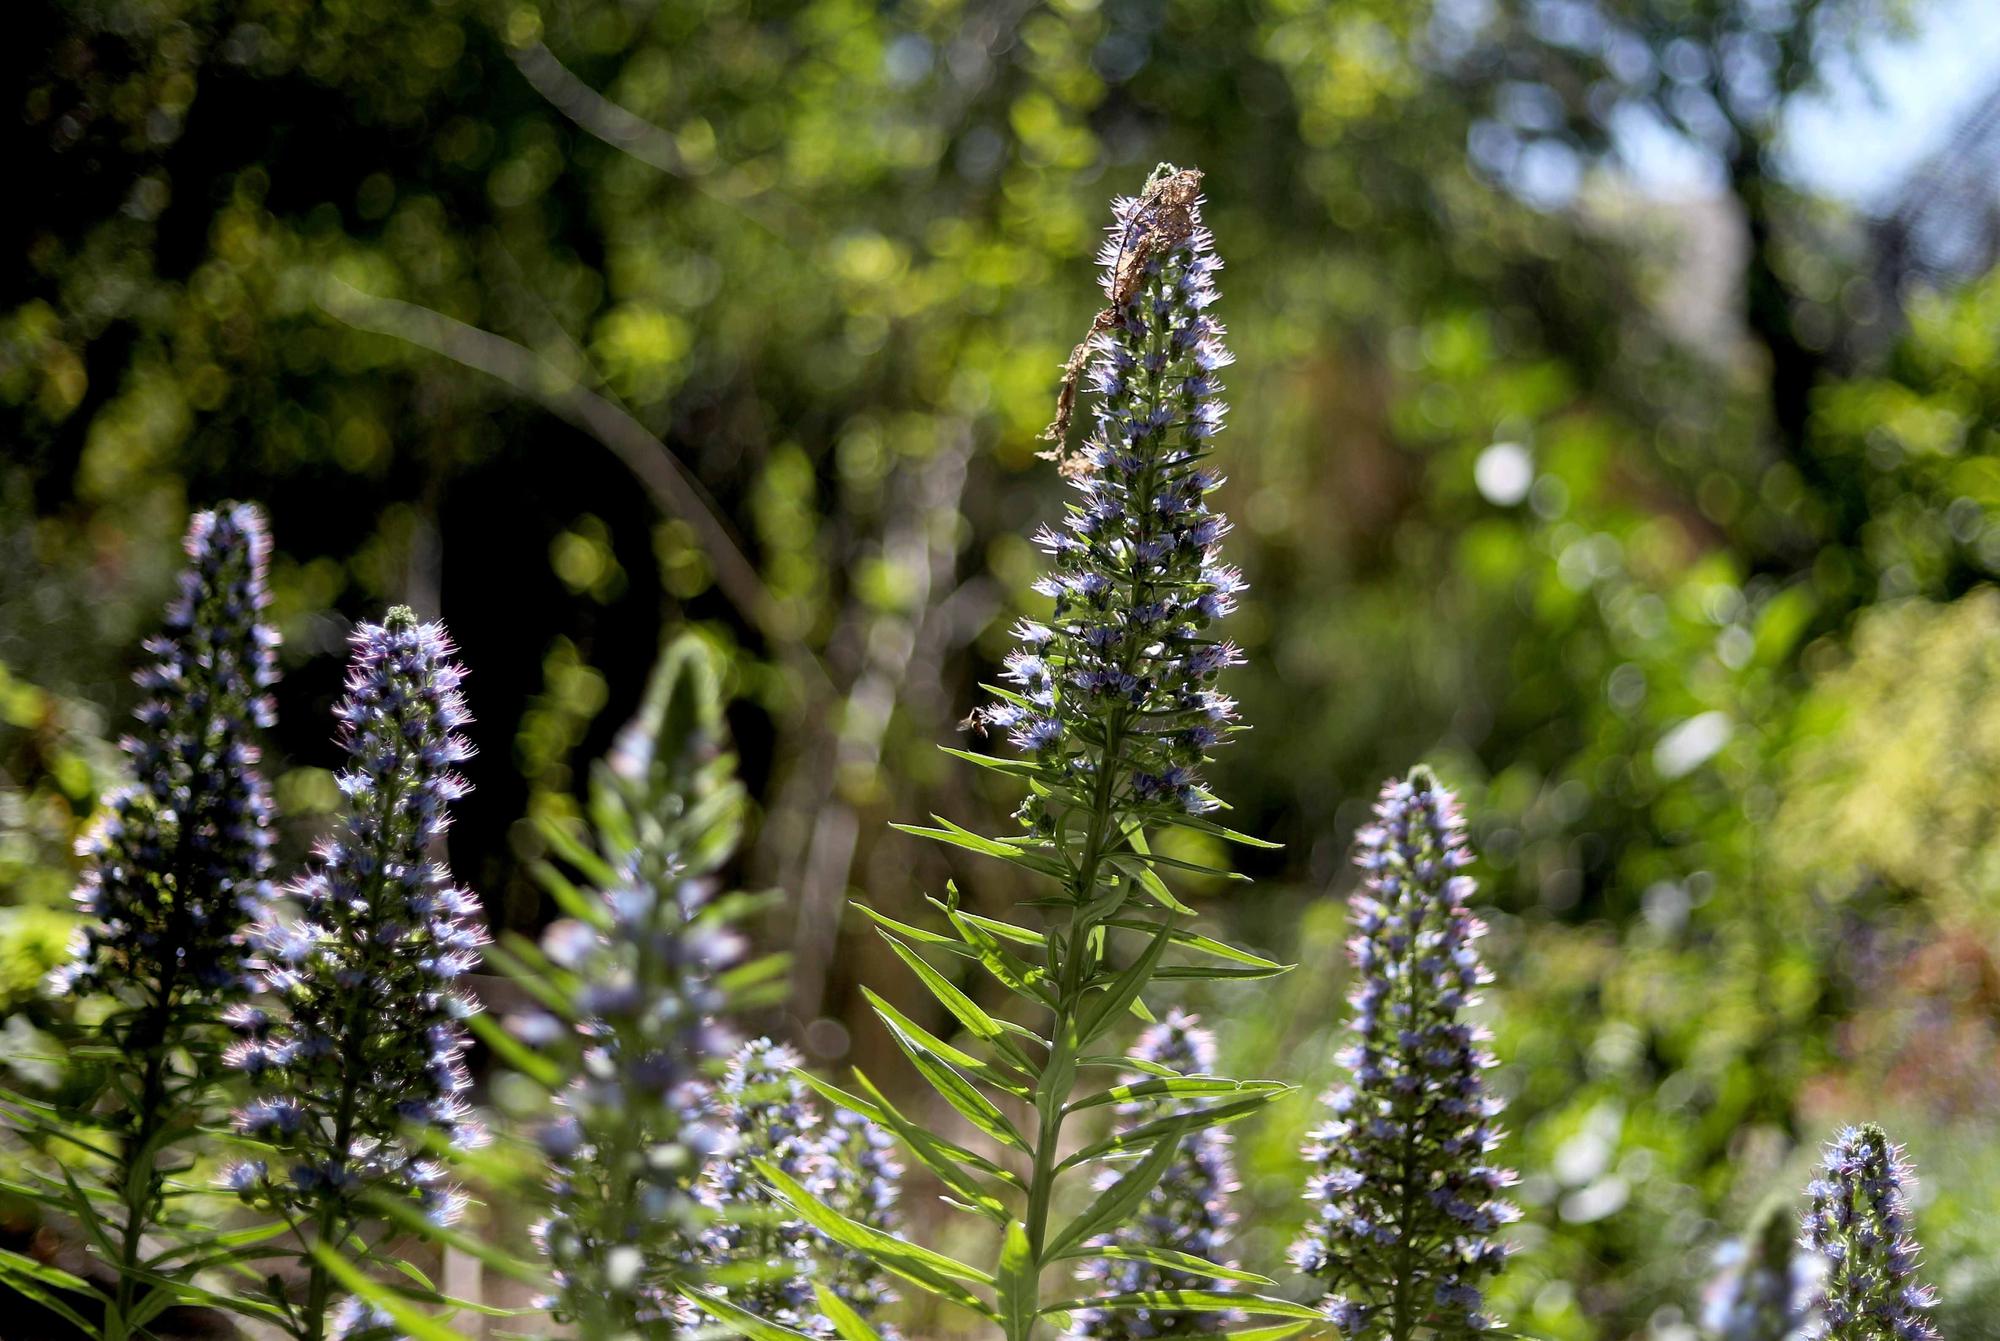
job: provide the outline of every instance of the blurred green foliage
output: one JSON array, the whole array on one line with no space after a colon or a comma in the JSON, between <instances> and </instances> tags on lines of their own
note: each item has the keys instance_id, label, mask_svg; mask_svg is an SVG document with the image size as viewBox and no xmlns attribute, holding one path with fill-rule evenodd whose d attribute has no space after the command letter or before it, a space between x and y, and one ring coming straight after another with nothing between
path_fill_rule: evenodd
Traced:
<instances>
[{"instance_id":1,"label":"blurred green foliage","mask_svg":"<svg viewBox=\"0 0 2000 1341\"><path fill-rule=\"evenodd\" d=\"M1225 454L1233 554L1254 585L1235 630L1253 662L1236 684L1256 732L1216 768L1238 825L1289 844L1210 908L1235 938L1311 968L1263 989L1203 1000L1236 1070L1326 1081L1341 1002L1345 846L1379 778L1425 756L1468 794L1500 981L1490 1006L1530 1212L1503 1302L1531 1336L1686 1338L1712 1246L1798 1177L1820 1135L1893 1093L1921 1173L1935 1172L1947 1335L1989 1336L1997 1110L1972 1077L1996 1061L1993 655L2000 542L2000 279L1911 299L1875 284L1857 222L1774 172L1781 110L1890 7L1832 0L1497 0L1492 6L1303 0L624 4L609 0L95 0L26 7L0 60L16 110L0 133L21 191L0 232L18 264L0 284L0 1005L21 1007L58 939L68 844L114 773L132 649L157 616L188 507L233 494L269 505L287 679L270 761L296 856L332 802L327 718L346 621L399 598L446 617L465 650L482 754L452 859L509 927L540 920L534 817L575 814L577 778L635 704L663 624L695 623L733 655L734 728L762 814L743 877L795 896L767 935L799 956L790 1031L826 1064L848 1052L895 1076L854 988L896 980L839 907L858 888L891 913L950 868L881 824L936 809L1006 818L935 755L989 673L1039 562L1025 535L1059 504L1053 473L1033 458L1062 358L1096 305L1088 261L1107 201L1163 157L1206 168L1236 366ZM1244 1135L1245 1261L1272 1265L1295 1224L1300 1101ZM1712 196L1662 202L1618 172L1615 126L1635 115L1670 128L1714 164ZM1005 882L962 869L968 899L1008 902Z\"/></svg>"}]
</instances>

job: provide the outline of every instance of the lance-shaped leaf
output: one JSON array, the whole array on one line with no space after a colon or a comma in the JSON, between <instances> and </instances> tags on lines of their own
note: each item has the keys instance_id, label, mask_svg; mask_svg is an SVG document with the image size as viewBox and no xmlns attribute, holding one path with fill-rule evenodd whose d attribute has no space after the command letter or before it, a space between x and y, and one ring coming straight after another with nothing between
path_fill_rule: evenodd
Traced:
<instances>
[{"instance_id":1,"label":"lance-shaped leaf","mask_svg":"<svg viewBox=\"0 0 2000 1341\"><path fill-rule=\"evenodd\" d=\"M1180 1138L1188 1130L1198 1125L1184 1115L1170 1120L1172 1127L1139 1162L1101 1192L1089 1207L1069 1223L1044 1254L1049 1261L1061 1258L1067 1250L1121 1223L1158 1183L1167 1168L1178 1155Z\"/></svg>"},{"instance_id":2,"label":"lance-shaped leaf","mask_svg":"<svg viewBox=\"0 0 2000 1341\"><path fill-rule=\"evenodd\" d=\"M982 1155L918 1127L898 1111L872 1082L858 1068L854 1073L855 1078L867 1091L870 1098L861 1098L801 1069L795 1074L828 1101L886 1127L900 1131L905 1128L922 1134L928 1150L936 1151L950 1160L995 1178L1018 1190L1022 1189L1019 1176L995 1164Z\"/></svg>"},{"instance_id":3,"label":"lance-shaped leaf","mask_svg":"<svg viewBox=\"0 0 2000 1341\"><path fill-rule=\"evenodd\" d=\"M956 938L915 926L890 917L857 900L850 904L885 932L912 942L929 946L968 959L978 958L976 950Z\"/></svg>"},{"instance_id":4,"label":"lance-shaped leaf","mask_svg":"<svg viewBox=\"0 0 2000 1341\"><path fill-rule=\"evenodd\" d=\"M1077 1151L1057 1165L1059 1170L1065 1170L1109 1156L1123 1154L1153 1145L1174 1130L1177 1125L1190 1120L1188 1129L1195 1130L1237 1121L1261 1109L1272 1100L1290 1092L1297 1087L1280 1086L1239 1099L1212 1105L1187 1113L1154 1120L1127 1131L1116 1133Z\"/></svg>"},{"instance_id":5,"label":"lance-shaped leaf","mask_svg":"<svg viewBox=\"0 0 2000 1341\"><path fill-rule=\"evenodd\" d=\"M1023 1096L1028 1092L1025 1085L990 1062L955 1047L914 1023L869 988L863 987L862 992L878 1015L891 1030L906 1034L943 1062L966 1072L975 1078L1009 1093Z\"/></svg>"},{"instance_id":6,"label":"lance-shaped leaf","mask_svg":"<svg viewBox=\"0 0 2000 1341\"><path fill-rule=\"evenodd\" d=\"M1085 1308L1104 1310L1145 1310L1175 1312L1247 1312L1325 1324L1326 1317L1314 1308L1267 1296L1218 1291L1184 1290L1158 1290L1071 1300L1044 1308L1043 1316Z\"/></svg>"},{"instance_id":7,"label":"lance-shaped leaf","mask_svg":"<svg viewBox=\"0 0 2000 1341\"><path fill-rule=\"evenodd\" d=\"M940 1096L978 1129L1001 1144L1025 1151L1030 1149L1027 1141L1000 1109L984 1096L968 1080L885 1017L893 1039Z\"/></svg>"},{"instance_id":8,"label":"lance-shaped leaf","mask_svg":"<svg viewBox=\"0 0 2000 1341\"><path fill-rule=\"evenodd\" d=\"M1164 1248L1119 1244L1091 1244L1087 1242L1066 1251L1060 1260L1097 1259L1140 1262L1189 1275L1234 1281L1260 1286L1275 1286L1275 1280L1260 1274L1218 1264L1192 1254Z\"/></svg>"},{"instance_id":9,"label":"lance-shaped leaf","mask_svg":"<svg viewBox=\"0 0 2000 1341\"><path fill-rule=\"evenodd\" d=\"M1055 994L1047 982L1046 969L1030 964L1004 949L995 938L970 918L953 908L946 908L946 915L977 954L982 966L999 982L1017 995L1037 1005L1051 1009L1057 1005Z\"/></svg>"},{"instance_id":10,"label":"lance-shaped leaf","mask_svg":"<svg viewBox=\"0 0 2000 1341\"><path fill-rule=\"evenodd\" d=\"M884 1341L883 1337L842 1298L822 1283L815 1281L814 1290L819 1309L832 1325L839 1341Z\"/></svg>"},{"instance_id":11,"label":"lance-shaped leaf","mask_svg":"<svg viewBox=\"0 0 2000 1341\"><path fill-rule=\"evenodd\" d=\"M960 1282L992 1286L995 1278L989 1273L856 1222L834 1212L798 1182L764 1159L751 1161L761 1177L806 1222L837 1243L862 1253L878 1265L945 1299L992 1320L997 1320L996 1310Z\"/></svg>"},{"instance_id":12,"label":"lance-shaped leaf","mask_svg":"<svg viewBox=\"0 0 2000 1341\"><path fill-rule=\"evenodd\" d=\"M1284 1091L1290 1087L1281 1082L1261 1081L1240 1081L1223 1077L1193 1075L1176 1077L1162 1078L1120 1085L1069 1103L1063 1111L1068 1114L1107 1104L1175 1097L1187 1098Z\"/></svg>"},{"instance_id":13,"label":"lance-shaped leaf","mask_svg":"<svg viewBox=\"0 0 2000 1341\"><path fill-rule=\"evenodd\" d=\"M956 1198L955 1203L1004 1225L1009 1217L1003 1204L979 1179L979 1173L986 1173L1020 1190L1019 1178L969 1151L943 1141L901 1114L858 1069L854 1076L877 1101L866 1115L896 1135L910 1152L943 1182Z\"/></svg>"},{"instance_id":14,"label":"lance-shaped leaf","mask_svg":"<svg viewBox=\"0 0 2000 1341\"><path fill-rule=\"evenodd\" d=\"M1153 938L1139 958L1112 982L1104 995L1085 1009L1078 1031L1079 1044L1087 1044L1102 1033L1139 999L1140 994L1153 976L1158 963L1170 941L1172 923L1163 920L1154 930Z\"/></svg>"},{"instance_id":15,"label":"lance-shaped leaf","mask_svg":"<svg viewBox=\"0 0 2000 1341\"><path fill-rule=\"evenodd\" d=\"M885 936L892 949L911 969L945 1008L976 1037L982 1039L1024 1070L1031 1069L1029 1058L1011 1038L1009 1029L982 1009L912 949L893 938Z\"/></svg>"},{"instance_id":16,"label":"lance-shaped leaf","mask_svg":"<svg viewBox=\"0 0 2000 1341\"><path fill-rule=\"evenodd\" d=\"M1060 862L1026 849L1017 843L989 838L963 828L942 817L933 815L941 827L933 828L897 823L890 826L900 831L1005 861L1035 872L1060 879L1068 875L1067 868Z\"/></svg>"},{"instance_id":17,"label":"lance-shaped leaf","mask_svg":"<svg viewBox=\"0 0 2000 1341\"><path fill-rule=\"evenodd\" d=\"M1266 958L1192 931L1176 927L1171 936L1174 945L1247 967L1269 971L1274 976L1295 967ZM1156 928L1153 923L1131 919L1112 919L1107 925L1123 929L1152 933Z\"/></svg>"},{"instance_id":18,"label":"lance-shaped leaf","mask_svg":"<svg viewBox=\"0 0 2000 1341\"><path fill-rule=\"evenodd\" d=\"M732 1303L725 1297L707 1290L684 1286L680 1292L683 1297L729 1326L734 1334L756 1341L811 1341L804 1334L768 1321Z\"/></svg>"},{"instance_id":19,"label":"lance-shaped leaf","mask_svg":"<svg viewBox=\"0 0 2000 1341\"><path fill-rule=\"evenodd\" d=\"M1008 1222L999 1261L996 1295L1002 1326L1008 1341L1029 1341L1038 1314L1039 1298L1039 1269L1024 1225L1018 1220Z\"/></svg>"}]
</instances>

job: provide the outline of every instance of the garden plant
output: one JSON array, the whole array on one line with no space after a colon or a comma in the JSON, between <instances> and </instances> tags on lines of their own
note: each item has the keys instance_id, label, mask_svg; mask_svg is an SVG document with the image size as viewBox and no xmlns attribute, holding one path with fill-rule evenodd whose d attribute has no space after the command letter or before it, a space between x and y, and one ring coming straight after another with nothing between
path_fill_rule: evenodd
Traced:
<instances>
[{"instance_id":1,"label":"garden plant","mask_svg":"<svg viewBox=\"0 0 2000 1341\"><path fill-rule=\"evenodd\" d=\"M1418 763L1386 782L1354 842L1345 954L1322 940L1296 965L1207 934L1196 888L1242 885L1222 854L1276 847L1237 828L1208 771L1217 750L1259 748L1230 687L1244 659L1230 628L1247 580L1224 556L1231 523L1212 505L1228 464L1220 245L1205 223L1201 172L1163 164L1113 210L1099 262L1104 302L1062 373L1045 456L1071 495L1033 540L1050 560L1003 664L946 754L1018 805L1007 831L991 835L942 816L896 828L1002 872L1010 903L978 905L949 883L906 918L901 890L864 890L850 916L878 936L897 974L863 986L899 1073L816 1067L774 1024L787 964L757 951L759 920L788 897L727 888L750 809L730 743L722 657L693 634L668 642L636 715L592 772L581 811L536 818L536 876L556 915L537 937L500 935L445 859L452 816L467 800L477 686L443 625L400 605L355 628L334 720L338 801L309 860L289 871L273 860L278 811L258 767L279 697L267 583L271 541L258 506L225 502L192 518L181 583L137 678L146 697L123 747L130 784L103 797L81 857L78 939L48 985L65 1085L0 1090L0 1115L28 1152L9 1187L84 1248L70 1265L0 1250L0 1280L84 1336L158 1339L175 1309L233 1313L248 1334L349 1341L491 1335L916 1339L933 1326L1008 1340L1203 1336L1419 1341L1525 1334L1489 1297L1533 1239L1516 1235L1517 1151L1501 1122L1509 1060L1495 1030L1474 849L1446 768ZM1797 1205L1775 1213L1718 1281L1705 1313L1713 1334L1743 1341L1934 1339L1904 1152L1876 1125L1841 1131ZM1234 990L1293 972L1346 983L1339 1084L1316 1101L1287 1077L1235 1078L1225 1030L1183 1008L1191 984L1225 1021ZM1304 1225L1276 1261L1237 1207L1239 1143L1280 1105L1318 1103L1316 1124L1289 1169ZM441 1253L468 1258L524 1289L520 1303L458 1298L423 1267ZM935 1235L909 1213L917 1184L974 1230Z\"/></svg>"}]
</instances>

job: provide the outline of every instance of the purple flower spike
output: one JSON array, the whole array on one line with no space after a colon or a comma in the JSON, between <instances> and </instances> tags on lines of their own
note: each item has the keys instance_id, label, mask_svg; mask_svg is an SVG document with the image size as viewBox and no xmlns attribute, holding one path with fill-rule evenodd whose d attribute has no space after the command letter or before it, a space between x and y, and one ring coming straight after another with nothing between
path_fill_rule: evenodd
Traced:
<instances>
[{"instance_id":1,"label":"purple flower spike","mask_svg":"<svg viewBox=\"0 0 2000 1341\"><path fill-rule=\"evenodd\" d=\"M1051 617L1016 627L1024 647L1007 661L1013 696L974 713L977 726L1007 730L1013 745L1067 785L1093 772L1108 745L1120 802L1140 811L1201 814L1217 807L1197 770L1235 721L1235 704L1213 688L1220 672L1242 660L1235 646L1215 640L1210 627L1234 608L1242 576L1219 559L1227 522L1207 502L1223 478L1203 463L1225 418L1217 370L1232 362L1212 308L1219 261L1201 219L1195 172L1161 180L1185 184L1185 195L1146 194L1114 201L1114 223L1099 259L1109 303L1086 347L1090 388L1096 395L1095 430L1062 467L1079 494L1061 529L1044 528L1036 538L1057 564L1035 589L1055 600ZM1044 832L1054 824L1044 805L1032 800L1020 818ZM1175 210L1172 227L1158 216Z\"/></svg>"},{"instance_id":2,"label":"purple flower spike","mask_svg":"<svg viewBox=\"0 0 2000 1341\"><path fill-rule=\"evenodd\" d=\"M272 1019L235 1017L248 1038L229 1057L257 1080L258 1096L237 1114L238 1127L279 1147L290 1179L249 1182L250 1196L303 1221L347 1229L371 1215L363 1198L385 1191L408 1196L441 1225L456 1219L464 1199L408 1134L410 1124L430 1127L461 1148L479 1144L485 1133L466 1108L465 1019L478 1008L460 987L486 940L478 898L455 886L436 849L448 826L448 807L469 789L454 767L472 753L457 729L470 720L459 687L464 675L442 625L422 623L400 606L381 623L356 630L345 696L335 710L349 764L337 777L348 804L338 829L291 892L298 907L257 930L266 987L284 1008Z\"/></svg>"},{"instance_id":3,"label":"purple flower spike","mask_svg":"<svg viewBox=\"0 0 2000 1341\"><path fill-rule=\"evenodd\" d=\"M1494 1124L1503 1104L1484 1087L1483 1072L1494 1064L1482 1031L1461 1018L1489 977L1475 949L1484 927L1466 907L1474 882L1458 872L1471 863L1456 798L1423 767L1385 785L1376 808L1377 821L1360 831L1355 861L1366 877L1350 904L1356 982L1351 994L1353 1042L1342 1058L1353 1079L1326 1095L1327 1119L1304 1150L1312 1169L1305 1194L1315 1213L1290 1255L1299 1269L1322 1280L1329 1291L1322 1308L1348 1341L1420 1334L1454 1338L1483 1332L1495 1324L1483 1311L1482 1281L1502 1268L1507 1253L1493 1233L1518 1215L1502 1195L1515 1173L1489 1162L1501 1136Z\"/></svg>"},{"instance_id":4,"label":"purple flower spike","mask_svg":"<svg viewBox=\"0 0 2000 1341\"><path fill-rule=\"evenodd\" d=\"M1821 1171L1807 1189L1811 1205L1804 1218L1801 1245L1821 1258L1824 1272L1805 1335L1813 1341L1937 1341L1938 1333L1928 1317L1937 1297L1915 1275L1921 1251L1911 1232L1911 1216L1905 1189L1914 1179L1901 1147L1891 1143L1878 1125L1845 1128L1827 1150Z\"/></svg>"},{"instance_id":5,"label":"purple flower spike","mask_svg":"<svg viewBox=\"0 0 2000 1341\"><path fill-rule=\"evenodd\" d=\"M103 816L78 846L87 864L75 902L91 921L81 934L74 958L52 977L56 991L128 990L155 1004L212 1003L241 998L251 985L244 929L264 915L269 898L271 800L259 772L255 732L272 724L277 632L261 620L269 603L266 574L270 543L261 511L251 504L226 504L193 517L185 542L189 563L167 608L163 633L145 643L154 660L134 677L149 696L136 712L139 728L121 743L134 768L134 782L108 798ZM154 1038L129 1041L135 1051L158 1045Z\"/></svg>"}]
</instances>

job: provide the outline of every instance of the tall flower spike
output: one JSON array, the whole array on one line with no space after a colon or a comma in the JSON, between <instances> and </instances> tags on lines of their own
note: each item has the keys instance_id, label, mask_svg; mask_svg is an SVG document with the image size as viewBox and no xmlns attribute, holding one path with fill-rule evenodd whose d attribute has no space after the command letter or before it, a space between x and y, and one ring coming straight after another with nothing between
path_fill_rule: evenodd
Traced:
<instances>
[{"instance_id":1,"label":"tall flower spike","mask_svg":"<svg viewBox=\"0 0 2000 1341\"><path fill-rule=\"evenodd\" d=\"M1142 196L1114 201L1114 223L1100 257L1108 304L1085 344L1090 385L1097 397L1095 431L1063 469L1080 495L1061 529L1044 528L1036 537L1056 565L1035 587L1055 602L1048 622L1024 621L1014 630L1023 643L1005 665L1011 691L974 715L977 725L1006 729L1014 744L1065 785L1086 789L1100 766L1111 772L1121 800L1140 812L1164 809L1199 814L1215 808L1198 772L1209 751L1223 742L1237 718L1235 703L1216 689L1217 675L1242 659L1234 644L1210 637L1211 625L1234 608L1243 578L1220 559L1219 543L1230 527L1206 502L1223 478L1204 464L1225 414L1218 371L1232 361L1212 307L1220 261L1201 219L1197 172L1158 174ZM1022 810L1023 821L1044 834L1055 827L1046 803L1038 794Z\"/></svg>"},{"instance_id":2,"label":"tall flower spike","mask_svg":"<svg viewBox=\"0 0 2000 1341\"><path fill-rule=\"evenodd\" d=\"M104 1184L116 1193L116 1211L97 1201L80 1218L107 1226L117 1243L117 1286L106 1304L102 1329L114 1341L130 1334L135 1310L150 1289L140 1273L174 1269L141 1246L169 1209L164 1173L174 1145L195 1132L215 1106L213 1054L222 1046L212 1014L246 996L250 982L246 930L267 912L271 806L258 764L257 730L272 725L277 633L264 621L269 540L261 512L250 504L226 504L193 517L184 544L189 561L165 614L164 631L145 645L154 660L134 677L149 695L137 711L137 729L121 743L134 768L134 782L109 797L103 815L78 847L86 868L75 899L90 923L80 932L72 960L51 977L57 992L110 991L121 1002L98 1026L117 1059L106 1066L107 1091L122 1099L105 1119L118 1153Z\"/></svg>"},{"instance_id":3,"label":"tall flower spike","mask_svg":"<svg viewBox=\"0 0 2000 1341\"><path fill-rule=\"evenodd\" d=\"M550 1165L542 1217L532 1231L550 1266L551 1288L544 1304L582 1336L682 1336L680 1287L699 1283L695 1249L707 1218L694 1183L724 1139L697 1111L711 1071L736 1045L722 1019L734 1004L723 973L754 974L733 924L742 900L716 898L715 870L734 852L744 799L724 743L719 683L711 655L693 638L683 638L665 652L640 712L593 775L590 807L599 853L584 863L598 882L587 894L552 876L548 887L571 915L552 924L542 940L551 973L529 984L535 997L561 1007L508 1020L509 1029L551 1063L546 1073L565 1078L540 1139ZM559 836L574 852L579 838Z\"/></svg>"},{"instance_id":4,"label":"tall flower spike","mask_svg":"<svg viewBox=\"0 0 2000 1341\"><path fill-rule=\"evenodd\" d=\"M860 1074L864 1116L878 1116L947 1187L949 1203L1000 1226L994 1310L1007 1341L1029 1341L1055 1304L1041 1295L1051 1267L1084 1257L1125 1206L1138 1204L1193 1131L1232 1120L1285 1091L1280 1085L1212 1077L1205 1084L1099 1088L1093 1065L1158 976L1219 976L1199 964L1167 966L1167 956L1218 954L1275 975L1285 966L1178 932L1187 911L1167 882L1186 863L1154 851L1152 830L1180 827L1232 842L1268 846L1202 817L1217 805L1198 772L1235 726L1235 704L1217 689L1218 676L1241 658L1212 628L1232 608L1243 582L1219 557L1227 523L1208 504L1221 479L1206 463L1223 415L1217 371L1229 362L1212 309L1218 263L1201 217L1200 173L1161 164L1136 198L1117 200L1102 275L1108 301L1068 370L1090 369L1096 428L1060 470L1079 492L1062 527L1039 536L1055 563L1036 589L1053 601L1047 621L1023 620L998 700L975 710L970 725L1008 730L1026 759L965 758L1028 784L1017 818L1028 832L996 841L941 819L938 827L897 827L1016 867L1016 878L1051 880L1057 888L1022 900L1025 925L962 912L955 888L934 903L950 930L925 931L876 914L877 928L968 1037L944 1044L877 999L891 1037L939 1095L985 1137L1019 1154L1021 1171L929 1135ZM1076 1114L1131 1100L1165 1112L1176 1140L1076 1144L1063 1129ZM1036 1022L1030 1034L993 1025L927 956L934 945L985 969ZM1083 1181L1114 1165L1125 1179L1067 1218L1064 1180ZM1094 1312L1146 1311L1163 1301L1144 1292L1091 1297ZM1292 1316L1298 1306L1237 1291L1229 1309ZM899 1273L962 1307L976 1307L955 1282ZM1073 395L1066 382L1050 434L1060 440ZM796 1202L807 1194L773 1168L771 1186ZM1199 1258L1179 1257L1172 1265L1199 1276ZM1178 1300L1194 1310L1214 1299Z\"/></svg>"},{"instance_id":5,"label":"tall flower spike","mask_svg":"<svg viewBox=\"0 0 2000 1341\"><path fill-rule=\"evenodd\" d=\"M437 1162L422 1155L407 1132L411 1124L425 1125L460 1147L478 1144L485 1134L466 1109L465 1020L477 1006L459 987L486 939L477 896L456 886L434 853L448 826L448 807L468 790L455 769L472 751L457 729L469 720L459 688L463 675L442 624L420 624L409 609L397 606L382 625L362 625L355 633L345 697L335 710L349 764L336 778L347 803L336 835L319 848L314 866L293 888L298 915L270 920L258 933L265 985L283 1007L276 1020L253 1008L232 1014L242 1039L228 1054L258 1095L236 1114L237 1129L276 1148L278 1168L260 1160L232 1167L225 1183L256 1203L314 1228L319 1242L337 1246L373 1214L366 1199L385 1192L409 1196L440 1224L455 1220L462 1199ZM303 1335L320 1337L331 1292L330 1277L314 1259Z\"/></svg>"},{"instance_id":6,"label":"tall flower spike","mask_svg":"<svg viewBox=\"0 0 2000 1341\"><path fill-rule=\"evenodd\" d=\"M121 742L134 767L135 782L108 798L105 813L79 846L86 870L75 900L88 918L73 961L55 975L58 990L117 989L159 1003L226 1000L244 994L249 984L243 930L264 915L269 897L270 801L259 772L255 731L272 725L277 633L261 619L270 600L265 578L270 542L260 510L251 504L226 504L193 517L184 546L190 562L166 611L164 632L145 644L155 660L134 677L150 695L137 711L138 730Z\"/></svg>"},{"instance_id":7,"label":"tall flower spike","mask_svg":"<svg viewBox=\"0 0 2000 1341\"><path fill-rule=\"evenodd\" d=\"M1350 1341L1424 1334L1441 1338L1467 1336L1492 1326L1483 1309L1482 1281L1502 1267L1506 1249L1491 1236L1518 1214L1501 1196L1515 1175L1487 1161L1500 1139L1493 1122L1503 1106L1482 1081L1493 1060L1483 1047L1484 1033L1461 1018L1489 978L1475 947L1485 928L1467 909L1474 882L1458 872L1471 863L1456 799L1423 767L1383 787L1374 823L1359 832L1356 860L1365 880L1351 900L1353 1041L1340 1058L1353 1079L1327 1094L1328 1121L1313 1132L1304 1153L1312 1168L1305 1194L1315 1214L1291 1253L1295 1265L1326 1284L1324 1311Z\"/></svg>"},{"instance_id":8,"label":"tall flower spike","mask_svg":"<svg viewBox=\"0 0 2000 1341\"><path fill-rule=\"evenodd\" d=\"M1227 1249L1236 1217L1227 1204L1237 1186L1227 1129L1211 1126L1182 1137L1179 1155L1141 1202L1125 1229L1093 1240L1095 1245L1180 1252L1222 1265L1230 1265ZM1101 1310L1085 1307L1072 1313L1076 1341L1101 1338L1116 1341L1225 1334L1244 1319L1228 1312L1194 1313L1167 1309ZM1176 1009L1144 1032L1129 1054L1144 1068L1123 1078L1126 1084L1138 1084L1161 1074L1161 1068L1185 1076L1215 1075L1216 1053L1213 1037L1195 1018ZM1129 1259L1093 1258L1078 1272L1079 1282L1096 1295L1212 1289L1211 1279ZM1115 1109L1120 1129L1128 1130L1164 1115L1156 1107L1128 1101ZM1096 1180L1101 1191L1117 1180L1118 1170L1105 1169Z\"/></svg>"},{"instance_id":9,"label":"tall flower spike","mask_svg":"<svg viewBox=\"0 0 2000 1341\"><path fill-rule=\"evenodd\" d=\"M732 1145L704 1171L700 1193L714 1216L703 1237L704 1254L713 1265L737 1264L759 1275L752 1285L728 1291L732 1300L764 1318L816 1337L835 1338L835 1325L818 1310L813 1282L821 1280L865 1317L895 1297L877 1268L827 1240L768 1193L752 1160L767 1161L837 1212L884 1231L893 1230L899 1167L886 1155L884 1134L865 1121L826 1121L796 1073L803 1060L792 1048L761 1038L745 1045L733 1058L710 1103L714 1125L732 1136Z\"/></svg>"},{"instance_id":10,"label":"tall flower spike","mask_svg":"<svg viewBox=\"0 0 2000 1341\"><path fill-rule=\"evenodd\" d=\"M1936 1341L1938 1334L1928 1316L1937 1299L1916 1277L1920 1249L1911 1232L1911 1219L1905 1189L1914 1179L1901 1147L1892 1144L1879 1126L1872 1124L1844 1129L1827 1150L1820 1173L1807 1188L1811 1206L1804 1219L1802 1245L1823 1259L1824 1274L1806 1336L1825 1341Z\"/></svg>"}]
</instances>

